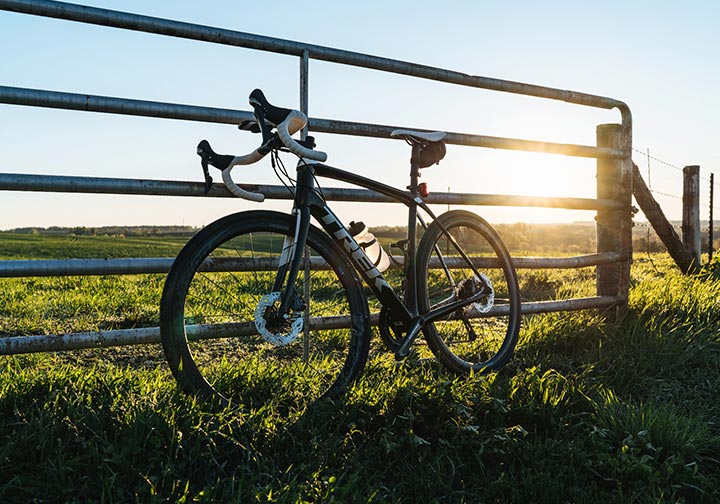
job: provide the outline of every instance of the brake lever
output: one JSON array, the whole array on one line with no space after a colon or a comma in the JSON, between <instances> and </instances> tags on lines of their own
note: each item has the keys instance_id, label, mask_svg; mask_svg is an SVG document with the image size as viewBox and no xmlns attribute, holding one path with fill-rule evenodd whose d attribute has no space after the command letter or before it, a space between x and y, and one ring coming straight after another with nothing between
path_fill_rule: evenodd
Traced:
<instances>
[{"instance_id":1,"label":"brake lever","mask_svg":"<svg viewBox=\"0 0 720 504\"><path fill-rule=\"evenodd\" d=\"M251 131L253 133L260 133L261 129L257 121L246 120L242 122L238 125L238 129L247 131Z\"/></svg>"},{"instance_id":2,"label":"brake lever","mask_svg":"<svg viewBox=\"0 0 720 504\"><path fill-rule=\"evenodd\" d=\"M207 156L201 153L201 165L203 169L204 176L205 182L205 195L209 192L212 186L213 180L209 172L208 165Z\"/></svg>"}]
</instances>

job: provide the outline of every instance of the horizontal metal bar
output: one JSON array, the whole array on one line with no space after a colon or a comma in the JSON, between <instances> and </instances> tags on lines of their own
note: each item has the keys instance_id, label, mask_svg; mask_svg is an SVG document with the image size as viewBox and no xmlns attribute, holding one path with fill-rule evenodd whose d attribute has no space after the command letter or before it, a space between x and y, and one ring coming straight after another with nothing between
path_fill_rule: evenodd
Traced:
<instances>
[{"instance_id":1,"label":"horizontal metal bar","mask_svg":"<svg viewBox=\"0 0 720 504\"><path fill-rule=\"evenodd\" d=\"M0 103L106 113L230 124L237 124L255 118L251 112L245 111L122 98L3 86L0 86ZM445 139L446 143L480 147L550 153L589 158L607 158L620 159L626 155L623 151L610 148L557 143L448 132ZM311 130L317 132L390 139L392 131L409 127L399 126L392 126L310 118L309 125Z\"/></svg>"},{"instance_id":2,"label":"horizontal metal bar","mask_svg":"<svg viewBox=\"0 0 720 504\"><path fill-rule=\"evenodd\" d=\"M250 112L235 110L131 99L34 89L0 86L0 103L83 111L111 113L136 116L165 118L229 124L238 124L246 120L254 120L254 115Z\"/></svg>"},{"instance_id":3,"label":"horizontal metal bar","mask_svg":"<svg viewBox=\"0 0 720 504\"><path fill-rule=\"evenodd\" d=\"M568 269L589 267L620 262L626 259L622 254L615 252L598 253L579 256L554 258L552 257L512 257L513 266L517 269Z\"/></svg>"},{"instance_id":4,"label":"horizontal metal bar","mask_svg":"<svg viewBox=\"0 0 720 504\"><path fill-rule=\"evenodd\" d=\"M302 57L304 52L313 59L361 67L478 88L564 101L571 103L607 109L618 107L623 115L623 122L626 127L630 126L629 110L626 104L619 100L590 94L511 81L470 75L459 72L322 46L182 22L98 8L46 0L0 0L0 9L17 12L144 32L280 53Z\"/></svg>"},{"instance_id":5,"label":"horizontal metal bar","mask_svg":"<svg viewBox=\"0 0 720 504\"><path fill-rule=\"evenodd\" d=\"M174 258L114 258L112 259L71 259L49 260L0 260L0 278L43 277L107 275L121 275L167 273L171 268Z\"/></svg>"},{"instance_id":6,"label":"horizontal metal bar","mask_svg":"<svg viewBox=\"0 0 720 504\"><path fill-rule=\"evenodd\" d=\"M0 355L53 351L75 350L80 349L129 345L159 343L160 339L159 327L140 328L48 335L17 336L0 338ZM187 334L189 339L210 339L258 334L254 322L199 325L187 327ZM346 327L350 327L350 316L337 316L335 317L316 317L310 318L310 328L316 330L326 330ZM373 323L377 323L376 316Z\"/></svg>"},{"instance_id":7,"label":"horizontal metal bar","mask_svg":"<svg viewBox=\"0 0 720 504\"><path fill-rule=\"evenodd\" d=\"M565 311L574 311L587 309L606 308L618 305L627 299L623 296L597 296L593 297L551 301L527 302L521 304L521 311L522 315L538 314ZM474 314L475 317L482 317L501 316L509 314L509 305L496 305L491 308L489 312L480 314Z\"/></svg>"},{"instance_id":8,"label":"horizontal metal bar","mask_svg":"<svg viewBox=\"0 0 720 504\"><path fill-rule=\"evenodd\" d=\"M451 144L507 150L526 151L559 154L575 157L610 159L621 159L628 156L623 151L604 147L600 147L537 141L533 140L508 138L452 132L446 132L445 142ZM309 118L309 127L314 132L333 133L355 136L362 136L380 138L391 138L391 132L397 129L404 129L405 127L350 122L325 119ZM426 129L411 127L418 131L431 131Z\"/></svg>"},{"instance_id":9,"label":"horizontal metal bar","mask_svg":"<svg viewBox=\"0 0 720 504\"><path fill-rule=\"evenodd\" d=\"M221 183L214 184L209 192L205 193L204 183L178 181L45 175L10 173L0 173L0 190L17 191L56 192L175 196L216 197L234 197ZM520 206L558 208L586 210L613 210L622 209L621 203L613 200L602 200L583 198L564 198L511 195L495 195L464 193L440 193L433 193L424 200L430 204L440 204L494 206ZM373 191L362 189L324 188L323 193L326 199L332 201L384 202L397 202L391 198ZM267 199L289 200L293 197L284 186L239 184L242 188L264 194Z\"/></svg>"},{"instance_id":10,"label":"horizontal metal bar","mask_svg":"<svg viewBox=\"0 0 720 504\"><path fill-rule=\"evenodd\" d=\"M431 204L471 205L484 206L509 206L555 208L579 210L623 210L623 204L615 200L601 199L556 197L545 197L518 195L504 195L461 193L431 193L424 201Z\"/></svg>"},{"instance_id":11,"label":"horizontal metal bar","mask_svg":"<svg viewBox=\"0 0 720 504\"><path fill-rule=\"evenodd\" d=\"M95 259L27 260L0 260L0 278L21 277L100 275L164 274L169 271L175 258L129 258ZM621 254L612 252L570 257L553 258L549 257L521 257L512 259L514 267L520 269L564 269L588 267L619 262L623 259ZM278 269L277 259L263 258L244 258L228 257L208 259L201 270L210 272L235 271L274 271ZM477 258L473 261L477 267L490 268L499 267L498 259ZM322 259L311 259L311 269L326 269L327 265ZM449 268L464 267L464 262L456 258L448 258ZM431 258L430 268L435 269L441 268L439 261ZM393 256L394 261L393 268L396 264L403 265L403 256Z\"/></svg>"},{"instance_id":12,"label":"horizontal metal bar","mask_svg":"<svg viewBox=\"0 0 720 504\"><path fill-rule=\"evenodd\" d=\"M0 337L0 355L8 355L28 353L71 350L154 343L160 342L159 327L143 328L47 335L39 335ZM521 311L524 315L564 311L603 308L614 306L624 301L624 296L606 296L602 297L582 298L568 300L522 303ZM257 334L254 323L245 321L245 323L192 326L188 328L188 338L193 339L216 338ZM311 329L322 330L350 327L349 316L323 317L310 318ZM493 312L483 316L502 315L509 310L495 307ZM373 313L370 324L377 325L378 315Z\"/></svg>"},{"instance_id":13,"label":"horizontal metal bar","mask_svg":"<svg viewBox=\"0 0 720 504\"><path fill-rule=\"evenodd\" d=\"M155 327L145 328L128 329L48 335L12 336L0 338L0 355L9 355L29 353L72 350L94 348L102 348L138 344L156 343L160 341L159 328Z\"/></svg>"},{"instance_id":14,"label":"horizontal metal bar","mask_svg":"<svg viewBox=\"0 0 720 504\"><path fill-rule=\"evenodd\" d=\"M176 258L129 258L95 259L28 260L8 260L0 261L0 277L60 276L154 274L167 274ZM199 270L206 272L221 272L276 271L279 267L277 258L256 258L225 257L207 259ZM311 269L328 269L323 259L311 259Z\"/></svg>"}]
</instances>

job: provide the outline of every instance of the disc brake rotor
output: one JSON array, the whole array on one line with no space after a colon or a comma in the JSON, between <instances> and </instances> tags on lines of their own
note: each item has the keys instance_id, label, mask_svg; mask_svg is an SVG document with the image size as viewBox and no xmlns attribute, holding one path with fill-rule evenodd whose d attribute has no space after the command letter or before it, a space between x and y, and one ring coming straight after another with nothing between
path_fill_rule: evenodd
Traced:
<instances>
[{"instance_id":1,"label":"disc brake rotor","mask_svg":"<svg viewBox=\"0 0 720 504\"><path fill-rule=\"evenodd\" d=\"M303 327L303 317L299 314L286 320L280 320L278 312L279 304L281 296L281 292L272 292L262 297L255 309L254 315L256 328L264 340L272 344L280 346L289 344L297 339Z\"/></svg>"},{"instance_id":2,"label":"disc brake rotor","mask_svg":"<svg viewBox=\"0 0 720 504\"><path fill-rule=\"evenodd\" d=\"M485 297L474 304L475 308L481 313L488 313L493 306L494 302L494 295L495 291L489 278L483 273L479 273L480 279L476 276L473 281L480 283L484 283L489 291Z\"/></svg>"}]
</instances>

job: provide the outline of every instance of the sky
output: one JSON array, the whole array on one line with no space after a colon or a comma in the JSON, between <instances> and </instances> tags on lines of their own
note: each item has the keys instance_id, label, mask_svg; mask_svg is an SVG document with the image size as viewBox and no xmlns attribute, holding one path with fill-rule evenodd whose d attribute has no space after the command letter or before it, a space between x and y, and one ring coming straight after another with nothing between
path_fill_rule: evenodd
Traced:
<instances>
[{"instance_id":1,"label":"sky","mask_svg":"<svg viewBox=\"0 0 720 504\"><path fill-rule=\"evenodd\" d=\"M709 174L720 169L720 148L717 143L720 77L716 51L720 45L720 2L699 0L681 2L613 0L603 2L551 1L455 1L273 2L270 10L266 2L165 0L86 0L83 4L350 50L477 75L590 93L622 100L630 106L634 121L634 158L669 218L681 219L682 166L701 165L701 219L708 217ZM0 11L0 85L246 110L248 93L258 86L274 104L299 108L298 57ZM4 173L14 173L201 181L202 175L194 147L206 137L220 153L244 154L257 147L259 138L228 125L26 107L0 104L0 141ZM594 146L596 125L621 121L619 112L465 87L310 60L309 116L314 117ZM0 230L18 227L133 225L204 225L229 212L258 207L255 203L227 199L13 192L0 193ZM449 145L446 159L422 173L431 191L595 197L595 160ZM316 134L318 148L329 153L328 163L398 187L407 185L409 148L401 141ZM547 222L592 221L593 212L530 208L478 207L474 210L494 222ZM362 220L371 225L405 224L404 207L388 204L332 203L343 221ZM267 161L233 171L236 182L279 184ZM289 201L267 201L261 206L288 211Z\"/></svg>"}]
</instances>

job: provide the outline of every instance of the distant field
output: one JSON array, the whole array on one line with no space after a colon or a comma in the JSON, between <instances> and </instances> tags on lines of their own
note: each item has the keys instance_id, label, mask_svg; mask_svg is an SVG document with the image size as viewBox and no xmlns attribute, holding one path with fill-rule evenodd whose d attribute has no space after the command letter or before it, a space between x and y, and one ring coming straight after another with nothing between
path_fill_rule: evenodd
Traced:
<instances>
[{"instance_id":1,"label":"distant field","mask_svg":"<svg viewBox=\"0 0 720 504\"><path fill-rule=\"evenodd\" d=\"M22 256L13 258L46 258L91 257L93 253L107 254L97 257L114 257L174 255L175 245L183 245L196 231L189 227L161 227L145 226L128 228L115 226L96 228L56 228L42 229L26 228L11 232L0 232L0 258L9 258L7 254L16 253ZM525 223L495 224L511 253L517 255L560 255L593 253L596 249L596 227L594 222L576 222L553 224L529 224ZM661 252L665 249L654 231L646 223L633 228L633 246L638 253ZM405 238L405 226L375 226L371 230L386 247ZM704 245L707 241L707 232L702 239ZM714 247L720 246L719 238ZM679 223L674 224L679 230Z\"/></svg>"},{"instance_id":2,"label":"distant field","mask_svg":"<svg viewBox=\"0 0 720 504\"><path fill-rule=\"evenodd\" d=\"M433 362L410 360L399 366L376 344L367 369L357 384L337 403L327 403L307 412L279 410L273 402L261 409L217 411L179 393L157 345L0 358L0 502L638 502L720 502L720 269L717 262L695 277L680 276L665 254L638 254L633 265L629 314L617 324L607 324L593 311L526 317L515 357L504 371L487 377L454 377ZM157 325L159 298L165 275L0 279L0 336L67 332ZM174 257L188 237L35 236L0 233L0 257L7 259L87 257ZM571 271L522 271L523 297L537 300L594 293L594 268Z\"/></svg>"},{"instance_id":3,"label":"distant field","mask_svg":"<svg viewBox=\"0 0 720 504\"><path fill-rule=\"evenodd\" d=\"M0 295L0 335L43 334L151 326L157 326L159 319L158 305L165 275L154 275L41 277L37 278L0 279L3 291ZM124 258L129 257L175 257L190 237L160 236L85 236L0 233L0 259ZM543 300L594 295L594 267L572 270L518 270L518 277L524 301ZM382 231L377 234L387 250L391 250L388 244L395 241L399 232ZM399 273L391 271L388 275L392 285L398 286L400 282ZM371 307L377 303L368 291ZM392 249L394 254L399 254L398 249Z\"/></svg>"},{"instance_id":4,"label":"distant field","mask_svg":"<svg viewBox=\"0 0 720 504\"><path fill-rule=\"evenodd\" d=\"M188 237L174 237L170 236L148 237L90 236L58 235L43 235L0 233L0 259L55 259L78 258L113 258L136 257L174 257L184 244L188 241Z\"/></svg>"}]
</instances>

